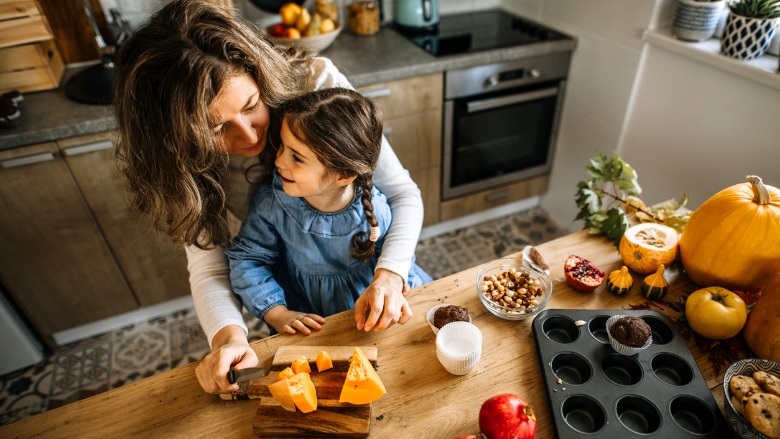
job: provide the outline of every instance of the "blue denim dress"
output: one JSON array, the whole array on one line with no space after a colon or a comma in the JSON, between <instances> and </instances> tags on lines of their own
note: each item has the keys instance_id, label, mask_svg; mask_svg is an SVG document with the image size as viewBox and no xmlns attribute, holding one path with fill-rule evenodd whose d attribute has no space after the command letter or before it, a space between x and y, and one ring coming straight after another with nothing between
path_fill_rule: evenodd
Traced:
<instances>
[{"instance_id":1,"label":"blue denim dress","mask_svg":"<svg viewBox=\"0 0 780 439\"><path fill-rule=\"evenodd\" d=\"M385 196L374 187L372 193L372 203L381 234L377 242L375 255L368 262L360 262L350 255L352 237L361 230L368 235L369 229L361 202L362 191L359 187L351 204L339 212L324 213L310 207L303 198L292 197L283 192L281 180L275 172L273 184L260 186L253 196L248 217L233 245L226 251L230 264L230 276L233 291L240 296L246 309L253 315L261 319L268 310L277 305L285 305L291 310L327 316L353 308L355 301L370 283L391 219L391 211ZM413 263L408 278L409 285L413 288L431 281L430 276Z\"/></svg>"}]
</instances>

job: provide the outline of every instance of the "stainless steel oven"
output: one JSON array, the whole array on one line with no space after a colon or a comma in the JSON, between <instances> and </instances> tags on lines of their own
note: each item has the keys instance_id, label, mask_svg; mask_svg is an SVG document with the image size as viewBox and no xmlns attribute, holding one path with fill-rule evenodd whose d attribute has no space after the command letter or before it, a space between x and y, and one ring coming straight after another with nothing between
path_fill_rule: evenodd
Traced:
<instances>
[{"instance_id":1,"label":"stainless steel oven","mask_svg":"<svg viewBox=\"0 0 780 439\"><path fill-rule=\"evenodd\" d=\"M445 74L445 89L443 146L442 199L446 200L483 190L524 180L550 173L571 53L564 51L527 57L518 60L449 71Z\"/></svg>"}]
</instances>

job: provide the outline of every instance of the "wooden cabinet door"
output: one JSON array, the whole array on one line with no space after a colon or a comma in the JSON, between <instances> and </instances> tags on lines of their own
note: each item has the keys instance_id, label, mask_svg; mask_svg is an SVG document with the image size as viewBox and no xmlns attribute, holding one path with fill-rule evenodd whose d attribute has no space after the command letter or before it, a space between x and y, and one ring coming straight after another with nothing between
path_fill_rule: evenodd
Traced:
<instances>
[{"instance_id":1,"label":"wooden cabinet door","mask_svg":"<svg viewBox=\"0 0 780 439\"><path fill-rule=\"evenodd\" d=\"M118 170L110 133L61 140L59 144L65 158L112 251L125 275L140 306L147 306L188 295L189 287L186 257L182 246L174 245L167 236L154 230L147 218L132 214L129 208L124 181Z\"/></svg>"},{"instance_id":2,"label":"wooden cabinet door","mask_svg":"<svg viewBox=\"0 0 780 439\"><path fill-rule=\"evenodd\" d=\"M137 304L66 164L53 143L0 151L0 280L31 323L48 344L53 345L51 335L56 332L136 309Z\"/></svg>"},{"instance_id":3,"label":"wooden cabinet door","mask_svg":"<svg viewBox=\"0 0 780 439\"><path fill-rule=\"evenodd\" d=\"M431 225L440 221L440 185L442 145L442 73L422 76L368 85L358 88L363 94L373 99L382 109L384 117L384 127L385 135L402 164L409 172L421 191L425 210L423 225Z\"/></svg>"}]
</instances>

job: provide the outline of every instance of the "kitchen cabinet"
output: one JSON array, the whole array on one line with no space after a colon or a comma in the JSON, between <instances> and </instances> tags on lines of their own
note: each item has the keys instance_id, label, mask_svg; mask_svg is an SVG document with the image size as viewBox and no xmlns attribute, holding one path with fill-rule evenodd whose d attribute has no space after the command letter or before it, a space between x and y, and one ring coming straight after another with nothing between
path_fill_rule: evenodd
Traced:
<instances>
[{"instance_id":1,"label":"kitchen cabinet","mask_svg":"<svg viewBox=\"0 0 780 439\"><path fill-rule=\"evenodd\" d=\"M0 218L0 281L34 328L51 347L54 333L188 294L186 262L183 250L153 231L143 219L134 217L127 206L123 181L116 167L110 133L106 133L0 151L0 204L3 214Z\"/></svg>"},{"instance_id":2,"label":"kitchen cabinet","mask_svg":"<svg viewBox=\"0 0 780 439\"><path fill-rule=\"evenodd\" d=\"M421 191L425 210L424 226L440 222L440 199L441 163L442 90L443 84L442 73L428 75L367 85L357 89L362 93L374 99L383 110L385 135L402 163L409 172Z\"/></svg>"},{"instance_id":3,"label":"kitchen cabinet","mask_svg":"<svg viewBox=\"0 0 780 439\"><path fill-rule=\"evenodd\" d=\"M540 195L546 191L548 184L549 176L545 175L511 184L509 184L463 196L442 202L440 208L440 221L446 221L465 215L470 214L497 207L510 202Z\"/></svg>"}]
</instances>

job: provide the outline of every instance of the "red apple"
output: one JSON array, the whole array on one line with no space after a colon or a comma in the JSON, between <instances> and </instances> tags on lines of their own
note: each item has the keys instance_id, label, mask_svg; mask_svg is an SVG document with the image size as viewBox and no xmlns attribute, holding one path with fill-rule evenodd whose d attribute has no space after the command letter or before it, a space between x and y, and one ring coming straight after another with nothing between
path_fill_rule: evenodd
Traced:
<instances>
[{"instance_id":1,"label":"red apple","mask_svg":"<svg viewBox=\"0 0 780 439\"><path fill-rule=\"evenodd\" d=\"M269 28L269 32L272 36L277 37L282 37L285 35L287 28L283 23L277 23Z\"/></svg>"},{"instance_id":2,"label":"red apple","mask_svg":"<svg viewBox=\"0 0 780 439\"><path fill-rule=\"evenodd\" d=\"M536 424L536 418L530 406L521 398L515 394L505 393L488 398L482 405L479 414L479 429L489 439L531 439L535 436Z\"/></svg>"}]
</instances>

